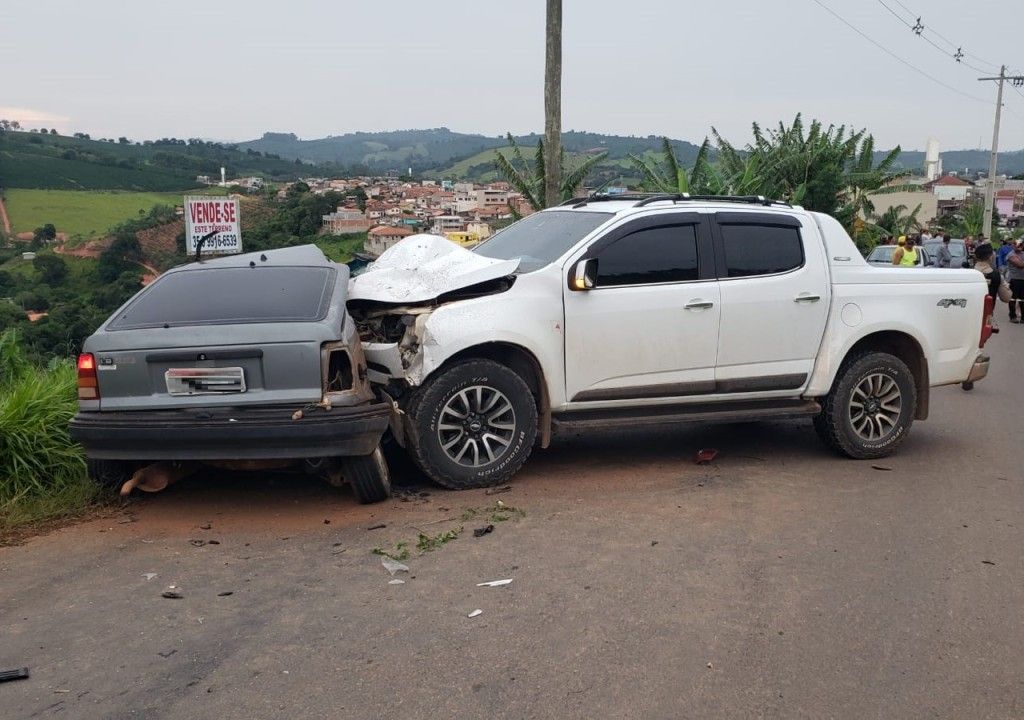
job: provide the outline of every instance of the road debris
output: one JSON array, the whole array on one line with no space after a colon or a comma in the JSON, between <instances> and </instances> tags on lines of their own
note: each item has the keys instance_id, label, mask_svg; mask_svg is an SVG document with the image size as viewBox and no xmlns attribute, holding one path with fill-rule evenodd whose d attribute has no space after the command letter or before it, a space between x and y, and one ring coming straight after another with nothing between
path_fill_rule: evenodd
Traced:
<instances>
[{"instance_id":1,"label":"road debris","mask_svg":"<svg viewBox=\"0 0 1024 720\"><path fill-rule=\"evenodd\" d=\"M473 534L474 537L478 538L493 532L494 528L494 524L489 524L483 527L474 529Z\"/></svg>"},{"instance_id":2,"label":"road debris","mask_svg":"<svg viewBox=\"0 0 1024 720\"><path fill-rule=\"evenodd\" d=\"M482 609L476 609L469 613L467 617L469 618L473 618L478 616L482 614L483 613Z\"/></svg>"},{"instance_id":3,"label":"road debris","mask_svg":"<svg viewBox=\"0 0 1024 720\"><path fill-rule=\"evenodd\" d=\"M981 560L982 564L991 565L993 566L997 564L996 563L992 561L988 560Z\"/></svg>"},{"instance_id":4,"label":"road debris","mask_svg":"<svg viewBox=\"0 0 1024 720\"><path fill-rule=\"evenodd\" d=\"M391 580L390 580L388 584L391 585L396 585L405 584L405 580L404 580L396 578Z\"/></svg>"},{"instance_id":5,"label":"road debris","mask_svg":"<svg viewBox=\"0 0 1024 720\"><path fill-rule=\"evenodd\" d=\"M485 495L494 495L503 493L508 492L512 490L512 485L506 485L504 486L490 488L485 491Z\"/></svg>"},{"instance_id":6,"label":"road debris","mask_svg":"<svg viewBox=\"0 0 1024 720\"><path fill-rule=\"evenodd\" d=\"M29 671L28 666L16 669L3 671L0 671L0 682L4 682L29 678Z\"/></svg>"},{"instance_id":7,"label":"road debris","mask_svg":"<svg viewBox=\"0 0 1024 720\"><path fill-rule=\"evenodd\" d=\"M224 591L217 593L218 598L219 597L225 597L233 595L233 591Z\"/></svg>"},{"instance_id":8,"label":"road debris","mask_svg":"<svg viewBox=\"0 0 1024 720\"><path fill-rule=\"evenodd\" d=\"M144 573L142 576L148 581L150 581L158 576L158 574L156 573Z\"/></svg>"},{"instance_id":9,"label":"road debris","mask_svg":"<svg viewBox=\"0 0 1024 720\"><path fill-rule=\"evenodd\" d=\"M707 668L713 670L714 668L714 667L712 662L708 662L706 665Z\"/></svg>"},{"instance_id":10,"label":"road debris","mask_svg":"<svg viewBox=\"0 0 1024 720\"><path fill-rule=\"evenodd\" d=\"M202 530L210 530L212 526L212 524L210 523L206 523L198 527Z\"/></svg>"},{"instance_id":11,"label":"road debris","mask_svg":"<svg viewBox=\"0 0 1024 720\"><path fill-rule=\"evenodd\" d=\"M166 590L160 596L166 599L181 599L184 597L181 593L174 590Z\"/></svg>"},{"instance_id":12,"label":"road debris","mask_svg":"<svg viewBox=\"0 0 1024 720\"><path fill-rule=\"evenodd\" d=\"M695 462L696 464L703 465L709 464L714 461L718 453L718 449L701 449L696 452Z\"/></svg>"},{"instance_id":13,"label":"road debris","mask_svg":"<svg viewBox=\"0 0 1024 720\"><path fill-rule=\"evenodd\" d=\"M479 583L478 582L477 587L496 587L508 585L512 583L514 579L508 578L510 579L504 579Z\"/></svg>"},{"instance_id":14,"label":"road debris","mask_svg":"<svg viewBox=\"0 0 1024 720\"><path fill-rule=\"evenodd\" d=\"M403 572L409 572L409 567L408 566L389 557L383 556L381 560L382 565L393 577L396 573Z\"/></svg>"},{"instance_id":15,"label":"road debris","mask_svg":"<svg viewBox=\"0 0 1024 720\"><path fill-rule=\"evenodd\" d=\"M366 528L366 530L370 531L380 529L384 529L388 526L384 523L379 523Z\"/></svg>"},{"instance_id":16,"label":"road debris","mask_svg":"<svg viewBox=\"0 0 1024 720\"><path fill-rule=\"evenodd\" d=\"M877 470L875 471L891 472L892 468L887 466L875 465L871 465L872 469Z\"/></svg>"}]
</instances>

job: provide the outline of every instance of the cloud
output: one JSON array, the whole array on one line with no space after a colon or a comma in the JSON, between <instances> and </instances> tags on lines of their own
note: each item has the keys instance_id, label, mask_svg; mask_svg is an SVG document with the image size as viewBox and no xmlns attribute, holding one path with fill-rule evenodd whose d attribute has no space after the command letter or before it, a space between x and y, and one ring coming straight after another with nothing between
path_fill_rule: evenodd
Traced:
<instances>
[{"instance_id":1,"label":"cloud","mask_svg":"<svg viewBox=\"0 0 1024 720\"><path fill-rule=\"evenodd\" d=\"M41 127L51 128L55 127L58 131L65 132L69 130L71 118L46 111L22 107L0 106L0 118L19 122L24 130Z\"/></svg>"}]
</instances>

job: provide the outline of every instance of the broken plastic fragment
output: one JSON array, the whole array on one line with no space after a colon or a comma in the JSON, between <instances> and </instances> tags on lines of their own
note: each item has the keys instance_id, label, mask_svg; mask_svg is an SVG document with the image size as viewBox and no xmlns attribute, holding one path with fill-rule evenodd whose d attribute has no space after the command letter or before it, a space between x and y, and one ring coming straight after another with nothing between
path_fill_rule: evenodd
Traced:
<instances>
[{"instance_id":1,"label":"broken plastic fragment","mask_svg":"<svg viewBox=\"0 0 1024 720\"><path fill-rule=\"evenodd\" d=\"M477 584L477 587L496 587L508 585L512 583L514 579L508 578L510 579L505 579L485 582Z\"/></svg>"},{"instance_id":2,"label":"broken plastic fragment","mask_svg":"<svg viewBox=\"0 0 1024 720\"><path fill-rule=\"evenodd\" d=\"M402 563L394 560L392 558L385 556L381 561L384 568L393 576L399 572L409 572L409 567Z\"/></svg>"},{"instance_id":3,"label":"broken plastic fragment","mask_svg":"<svg viewBox=\"0 0 1024 720\"><path fill-rule=\"evenodd\" d=\"M158 576L158 574L156 573L144 573L143 576L147 581L150 581Z\"/></svg>"},{"instance_id":4,"label":"broken plastic fragment","mask_svg":"<svg viewBox=\"0 0 1024 720\"><path fill-rule=\"evenodd\" d=\"M405 584L405 581L401 579L396 578L391 580L390 580L388 584L391 585Z\"/></svg>"},{"instance_id":5,"label":"broken plastic fragment","mask_svg":"<svg viewBox=\"0 0 1024 720\"><path fill-rule=\"evenodd\" d=\"M467 617L469 618L473 618L478 616L482 614L482 609L476 609L469 613Z\"/></svg>"},{"instance_id":6,"label":"broken plastic fragment","mask_svg":"<svg viewBox=\"0 0 1024 720\"><path fill-rule=\"evenodd\" d=\"M715 449L700 449L697 453L695 461L698 464L707 464L712 462L716 457L719 452Z\"/></svg>"}]
</instances>

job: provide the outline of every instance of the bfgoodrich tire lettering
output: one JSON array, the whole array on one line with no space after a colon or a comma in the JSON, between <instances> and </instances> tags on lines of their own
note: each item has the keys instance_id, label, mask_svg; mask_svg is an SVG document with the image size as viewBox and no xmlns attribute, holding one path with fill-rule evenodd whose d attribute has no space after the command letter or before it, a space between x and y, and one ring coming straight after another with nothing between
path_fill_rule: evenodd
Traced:
<instances>
[{"instance_id":1,"label":"bfgoodrich tire lettering","mask_svg":"<svg viewBox=\"0 0 1024 720\"><path fill-rule=\"evenodd\" d=\"M443 369L416 392L407 409L411 425L408 446L415 461L425 474L442 486L454 489L487 487L502 483L514 475L530 455L537 433L537 411L532 393L522 378L509 368L491 360L465 360ZM463 431L451 429L464 422Z\"/></svg>"},{"instance_id":2,"label":"bfgoodrich tire lettering","mask_svg":"<svg viewBox=\"0 0 1024 720\"><path fill-rule=\"evenodd\" d=\"M825 399L822 412L814 419L815 428L823 441L838 452L855 459L870 459L884 457L893 454L906 438L916 413L916 387L914 378L908 367L898 358L887 353L869 351L847 359L841 368L831 392ZM865 420L865 408L870 419Z\"/></svg>"}]
</instances>

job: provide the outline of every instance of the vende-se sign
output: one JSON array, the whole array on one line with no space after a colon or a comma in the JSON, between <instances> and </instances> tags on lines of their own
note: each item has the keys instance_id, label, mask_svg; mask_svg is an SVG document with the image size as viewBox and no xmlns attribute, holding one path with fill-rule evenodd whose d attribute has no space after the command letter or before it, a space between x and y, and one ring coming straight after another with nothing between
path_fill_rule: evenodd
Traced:
<instances>
[{"instance_id":1,"label":"vende-se sign","mask_svg":"<svg viewBox=\"0 0 1024 720\"><path fill-rule=\"evenodd\" d=\"M195 255L197 241L215 230L218 234L203 243L201 254L226 254L241 253L242 246L239 221L240 217L238 200L233 198L204 196L186 196L184 210L186 226L186 248L189 255Z\"/></svg>"}]
</instances>

